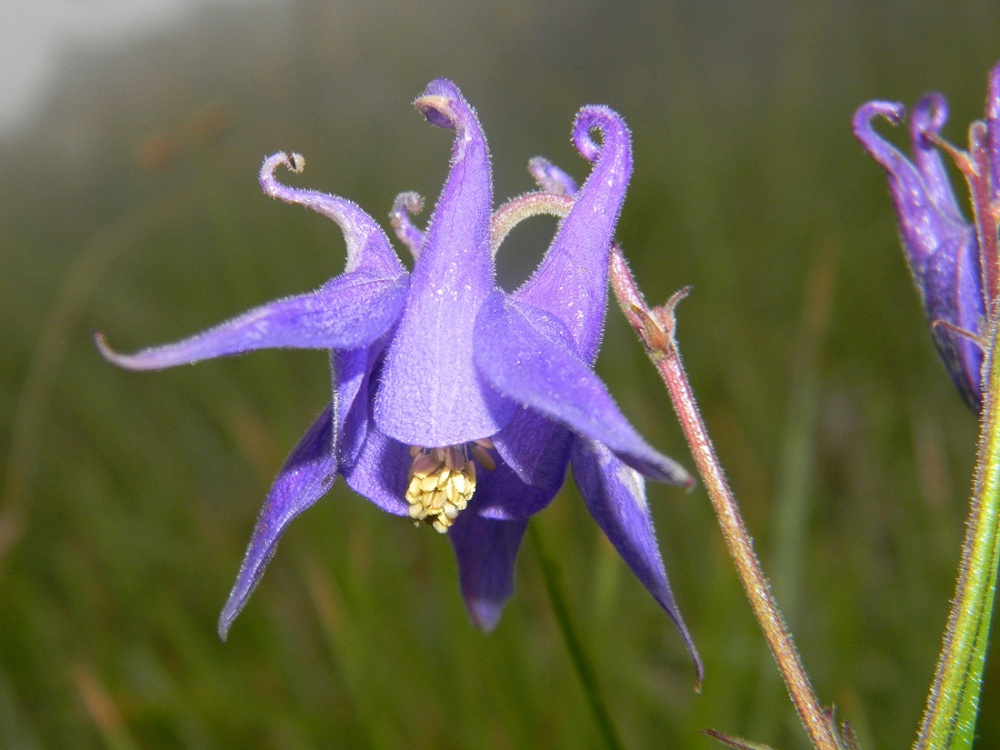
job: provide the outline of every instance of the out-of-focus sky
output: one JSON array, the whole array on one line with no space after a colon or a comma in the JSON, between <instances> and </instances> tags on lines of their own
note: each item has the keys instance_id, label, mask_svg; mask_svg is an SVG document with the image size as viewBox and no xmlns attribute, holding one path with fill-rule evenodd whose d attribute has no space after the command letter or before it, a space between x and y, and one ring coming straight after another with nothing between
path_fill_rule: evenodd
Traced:
<instances>
[{"instance_id":1,"label":"out-of-focus sky","mask_svg":"<svg viewBox=\"0 0 1000 750\"><path fill-rule=\"evenodd\" d=\"M131 42L155 31L168 31L184 23L202 7L212 5L247 5L281 0L3 0L0 4L0 103L0 138L26 125L44 102L49 87L54 83L68 51L89 48L109 48L124 42Z\"/></svg>"}]
</instances>

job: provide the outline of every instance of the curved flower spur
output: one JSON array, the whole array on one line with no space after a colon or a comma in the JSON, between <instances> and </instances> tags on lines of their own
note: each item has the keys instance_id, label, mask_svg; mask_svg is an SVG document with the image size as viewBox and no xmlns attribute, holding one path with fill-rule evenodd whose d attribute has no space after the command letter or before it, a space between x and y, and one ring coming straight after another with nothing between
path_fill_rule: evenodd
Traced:
<instances>
[{"instance_id":1,"label":"curved flower spur","mask_svg":"<svg viewBox=\"0 0 1000 750\"><path fill-rule=\"evenodd\" d=\"M969 130L969 150L965 153L941 138L940 131L947 120L947 103L940 94L925 94L915 105L910 116L909 128L913 151L912 162L874 130L871 121L880 116L897 125L904 121L907 109L900 103L872 100L857 110L853 123L854 135L886 172L908 264L922 298L937 349L964 400L977 414L982 408L982 371L988 322L997 314L997 301L1000 296L1000 254L998 250L998 224L1000 220L1000 63L990 73L985 120L973 122ZM939 152L946 152L967 180L973 212L972 223L964 219Z\"/></svg>"},{"instance_id":2,"label":"curved flower spur","mask_svg":"<svg viewBox=\"0 0 1000 750\"><path fill-rule=\"evenodd\" d=\"M299 173L304 163L297 154L279 153L266 159L259 177L267 195L312 209L334 220L344 232L348 251L345 271L312 293L272 302L183 341L123 356L96 338L103 355L116 365L135 370L152 370L269 347L317 348L330 351L334 398L289 456L266 499L235 584L218 622L223 639L257 584L287 524L328 490L339 472L351 488L387 512L448 534L457 556L462 592L472 621L485 631L494 627L513 590L514 561L530 517L544 508L561 487L570 461L587 508L628 565L678 627L700 673L697 655L671 593L646 503L643 477L688 487L694 482L684 469L649 446L623 416L592 368L599 348L607 302L609 249L631 170L630 136L621 116L602 106L582 108L573 127L573 144L595 166L573 201L538 269L516 292L508 293L496 286L494 261L498 216L509 225L531 215L536 192L513 200L493 215L489 153L475 112L452 82L436 79L414 103L432 124L456 131L449 175L425 232L414 226L408 215L421 209L419 195L402 193L391 214L397 236L416 258L409 274L374 219L347 199L279 184L274 173L279 164ZM560 190L569 179L545 173L547 163L535 159L531 167L543 189ZM594 129L602 136L600 145L590 138Z\"/></svg>"}]
</instances>

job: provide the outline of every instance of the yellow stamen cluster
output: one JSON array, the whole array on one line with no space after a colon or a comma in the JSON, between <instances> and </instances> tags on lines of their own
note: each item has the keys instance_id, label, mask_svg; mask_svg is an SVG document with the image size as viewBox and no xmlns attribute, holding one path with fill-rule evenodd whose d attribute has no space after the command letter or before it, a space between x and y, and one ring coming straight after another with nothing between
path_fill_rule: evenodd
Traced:
<instances>
[{"instance_id":1,"label":"yellow stamen cluster","mask_svg":"<svg viewBox=\"0 0 1000 750\"><path fill-rule=\"evenodd\" d=\"M414 446L409 450L413 459L409 473L409 483L404 497L409 504L409 516L416 525L423 522L433 526L439 533L445 533L460 513L466 508L476 489L476 464L467 454L467 447L463 445L428 449ZM472 453L485 469L491 470L495 468L495 462L485 449L493 444L487 440L479 440L472 444Z\"/></svg>"}]
</instances>

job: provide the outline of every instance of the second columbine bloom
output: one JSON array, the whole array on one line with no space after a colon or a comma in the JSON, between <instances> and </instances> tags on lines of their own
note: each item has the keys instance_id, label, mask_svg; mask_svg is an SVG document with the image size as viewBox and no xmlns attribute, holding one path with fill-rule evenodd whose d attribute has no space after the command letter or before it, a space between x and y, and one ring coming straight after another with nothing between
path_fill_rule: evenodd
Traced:
<instances>
[{"instance_id":1,"label":"second columbine bloom","mask_svg":"<svg viewBox=\"0 0 1000 750\"><path fill-rule=\"evenodd\" d=\"M854 115L854 134L886 172L909 267L922 297L937 349L965 401L977 412L981 409L984 340L1000 294L1000 258L998 254L998 223L1000 219L1000 63L990 75L984 121L975 121L969 129L969 152L961 152L938 135L947 118L947 103L940 94L926 94L914 107L908 122L914 160L909 160L875 131L871 121L880 116L895 124L903 122L906 112L900 103L875 101L863 105ZM971 223L964 218L941 157L942 151L952 158L968 183L973 215Z\"/></svg>"},{"instance_id":2,"label":"second columbine bloom","mask_svg":"<svg viewBox=\"0 0 1000 750\"><path fill-rule=\"evenodd\" d=\"M496 233L488 148L476 114L453 83L437 79L415 103L431 123L455 132L450 172L425 232L412 224L407 214L420 208L415 194L402 194L391 216L398 236L416 258L410 274L400 262L384 233L369 215L344 198L285 186L274 177L279 164L300 172L301 156L282 152L265 160L260 181L267 195L314 209L338 223L348 243L346 271L313 293L272 302L190 339L124 356L101 345L107 358L128 369L157 369L270 346L329 349L333 378L333 399L289 457L266 500L236 582L219 622L223 636L250 596L288 523L327 491L339 473L353 489L384 510L447 533L457 555L462 590L472 621L486 629L493 627L513 589L514 560L530 517L546 506L562 485L569 462L590 512L632 570L679 627L688 648L695 654L669 588L646 503L643 477L689 486L691 479L682 468L649 446L623 416L592 369L599 347L607 301L609 248L631 170L630 137L621 116L603 106L584 107L573 126L573 144L594 165L536 272L513 294L500 289L495 280Z\"/></svg>"}]
</instances>

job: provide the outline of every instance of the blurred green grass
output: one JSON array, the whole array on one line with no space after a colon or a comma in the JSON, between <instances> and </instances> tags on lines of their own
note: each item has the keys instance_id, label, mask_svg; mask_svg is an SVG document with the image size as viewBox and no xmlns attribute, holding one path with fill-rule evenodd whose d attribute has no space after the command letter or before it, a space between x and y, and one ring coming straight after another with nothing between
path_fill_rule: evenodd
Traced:
<instances>
[{"instance_id":1,"label":"blurred green grass","mask_svg":"<svg viewBox=\"0 0 1000 750\"><path fill-rule=\"evenodd\" d=\"M100 360L89 337L98 329L124 350L179 337L266 300L317 286L342 267L343 243L330 223L259 195L253 178L263 155L283 146L303 150L310 164L299 183L347 195L381 218L398 190L417 189L433 200L447 167L448 137L427 127L406 103L435 74L453 77L477 106L491 142L500 199L531 187L523 164L543 152L582 178L586 166L566 141L578 105L599 100L621 110L634 130L636 172L618 233L640 283L654 301L689 283L695 292L679 309L679 339L701 407L821 697L857 726L866 748L899 746L913 739L951 596L977 429L937 361L900 253L883 177L848 134L852 109L872 97L913 101L923 90L940 89L953 105L947 135L961 143L966 123L981 113L986 73L996 57L997 10L984 3L773 3L756 9L720 2L703 6L627 3L619 14L527 3L512 5L485 30L477 14L440 2L444 28L404 5L333 31L350 55L324 57L307 43L262 86L306 105L263 114L229 86L190 85L191 108L212 97L235 96L234 119L223 138L186 151L164 170L143 172L132 159L131 143L185 116L117 121L95 172L82 177L63 162L29 173L17 156L3 157L20 177L0 206L0 296L5 344L0 376L0 457L4 458L0 571L0 747L589 748L601 742L562 644L530 545L519 560L517 593L495 633L483 636L465 620L450 549L438 536L383 515L341 485L290 528L261 586L223 645L214 624L273 473L328 397L327 362L318 352L270 352L156 374L122 373ZM697 731L705 726L791 749L805 744L729 565L704 494L651 486L650 498L673 587L707 665L701 696L676 633L591 523L571 483L536 522L560 567L567 598L626 748L716 746ZM628 328L612 307L598 368L625 411L654 444L691 465L662 388ZM1000 670L990 662L980 725L980 747L1000 746ZM503 269L515 277L541 253L537 231L514 235ZM437 44L403 44L416 26ZM14 144L6 154L46 155Z\"/></svg>"}]
</instances>

